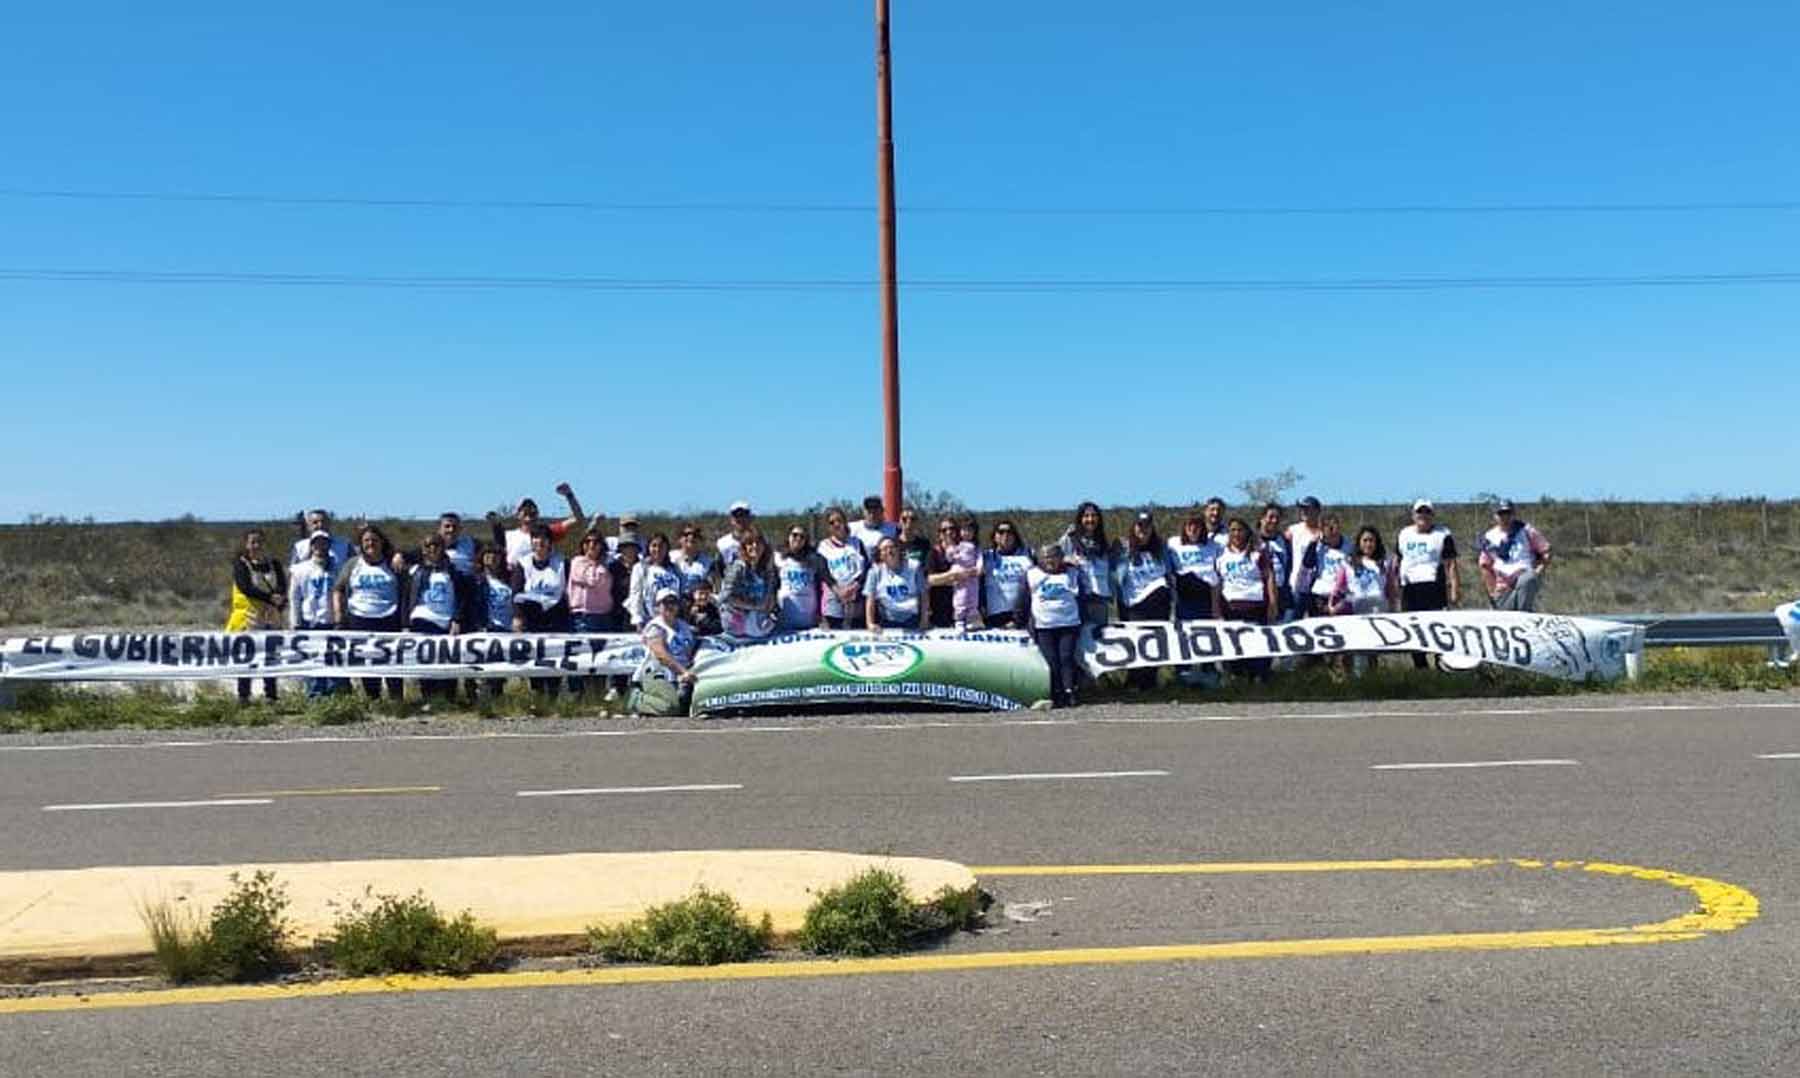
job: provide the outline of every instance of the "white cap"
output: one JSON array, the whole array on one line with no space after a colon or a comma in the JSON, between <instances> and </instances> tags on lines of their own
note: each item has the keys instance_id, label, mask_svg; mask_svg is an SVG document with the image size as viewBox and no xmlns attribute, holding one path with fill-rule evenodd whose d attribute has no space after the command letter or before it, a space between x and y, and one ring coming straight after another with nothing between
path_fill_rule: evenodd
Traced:
<instances>
[{"instance_id":1,"label":"white cap","mask_svg":"<svg viewBox=\"0 0 1800 1078\"><path fill-rule=\"evenodd\" d=\"M1412 506L1412 511L1416 513L1422 511L1426 511L1435 512L1435 508L1432 502L1427 499L1417 499Z\"/></svg>"},{"instance_id":2,"label":"white cap","mask_svg":"<svg viewBox=\"0 0 1800 1078\"><path fill-rule=\"evenodd\" d=\"M329 532L322 530L314 530L308 537L309 543L316 540L323 539L329 542L333 539Z\"/></svg>"},{"instance_id":3,"label":"white cap","mask_svg":"<svg viewBox=\"0 0 1800 1078\"><path fill-rule=\"evenodd\" d=\"M654 600L657 604L669 599L678 600L680 595L674 588L665 587L660 589L655 593Z\"/></svg>"},{"instance_id":4,"label":"white cap","mask_svg":"<svg viewBox=\"0 0 1800 1078\"><path fill-rule=\"evenodd\" d=\"M749 513L753 512L749 501L740 499L732 503L729 507L728 513L736 513L740 512Z\"/></svg>"}]
</instances>

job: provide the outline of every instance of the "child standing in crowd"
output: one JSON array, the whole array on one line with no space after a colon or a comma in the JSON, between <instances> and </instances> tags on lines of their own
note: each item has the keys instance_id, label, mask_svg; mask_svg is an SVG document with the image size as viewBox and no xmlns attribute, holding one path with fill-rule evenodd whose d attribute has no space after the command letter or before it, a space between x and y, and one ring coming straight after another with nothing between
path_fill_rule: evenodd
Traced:
<instances>
[{"instance_id":1,"label":"child standing in crowd","mask_svg":"<svg viewBox=\"0 0 1800 1078\"><path fill-rule=\"evenodd\" d=\"M1251 528L1242 518L1234 517L1229 520L1226 546L1217 558L1217 573L1221 584L1215 592L1214 616L1219 619L1264 624L1273 623L1277 610L1277 596L1269 559L1257 548ZM1265 658L1233 662L1230 667L1234 674L1247 674L1265 683L1269 678L1272 660Z\"/></svg>"},{"instance_id":2,"label":"child standing in crowd","mask_svg":"<svg viewBox=\"0 0 1800 1078\"><path fill-rule=\"evenodd\" d=\"M509 633L513 631L516 616L515 603L515 589L505 561L504 543L494 543L481 548L478 554L480 573L471 607L480 614L478 623L484 632ZM497 701L502 695L505 683L503 678L487 678L486 683L488 698Z\"/></svg>"},{"instance_id":3,"label":"child standing in crowd","mask_svg":"<svg viewBox=\"0 0 1800 1078\"><path fill-rule=\"evenodd\" d=\"M290 628L296 631L323 630L331 628L333 620L331 598L335 572L331 559L332 537L325 531L314 532L309 541L309 558L293 567L290 576L288 607ZM306 679L305 690L308 699L317 699L331 694L345 683L340 680L314 677Z\"/></svg>"},{"instance_id":4,"label":"child standing in crowd","mask_svg":"<svg viewBox=\"0 0 1800 1078\"><path fill-rule=\"evenodd\" d=\"M1024 545L1016 527L1011 520L1003 520L996 524L990 537L990 547L982 553L983 623L989 629L1023 627L1029 602L1025 581L1027 571L1033 563L1031 552Z\"/></svg>"},{"instance_id":5,"label":"child standing in crowd","mask_svg":"<svg viewBox=\"0 0 1800 1078\"><path fill-rule=\"evenodd\" d=\"M777 596L780 632L798 632L816 628L819 623L821 581L825 578L826 570L822 560L813 548L807 530L798 524L788 530L783 551L773 559L779 578Z\"/></svg>"},{"instance_id":6,"label":"child standing in crowd","mask_svg":"<svg viewBox=\"0 0 1800 1078\"><path fill-rule=\"evenodd\" d=\"M876 564L870 568L864 588L866 624L872 629L895 628L913 630L924 630L925 594L923 574L907 562L897 540L886 536L878 544Z\"/></svg>"},{"instance_id":7,"label":"child standing in crowd","mask_svg":"<svg viewBox=\"0 0 1800 1078\"><path fill-rule=\"evenodd\" d=\"M334 585L333 598L334 619L341 628L379 632L401 632L403 627L403 583L392 566L392 545L378 527L366 524L358 535L359 552L341 567ZM389 698L397 702L404 697L402 680L396 678L362 678L361 685L370 700L381 699L383 680Z\"/></svg>"},{"instance_id":8,"label":"child standing in crowd","mask_svg":"<svg viewBox=\"0 0 1800 1078\"><path fill-rule=\"evenodd\" d=\"M440 533L432 533L421 541L419 562L409 572L407 590L410 600L406 631L426 635L454 634L460 631L460 619L469 602L469 588L464 576L447 557L445 540ZM428 711L432 700L441 695L452 701L455 695L454 680L421 679L420 691Z\"/></svg>"},{"instance_id":9,"label":"child standing in crowd","mask_svg":"<svg viewBox=\"0 0 1800 1078\"><path fill-rule=\"evenodd\" d=\"M268 556L265 550L265 535L261 529L248 529L242 537L242 549L233 562L230 608L225 627L227 632L244 632L281 628L281 612L288 602L287 572L278 559ZM249 703L253 679L242 678L237 680L237 694L240 703ZM274 701L277 696L277 681L273 678L263 678L264 699Z\"/></svg>"},{"instance_id":10,"label":"child standing in crowd","mask_svg":"<svg viewBox=\"0 0 1800 1078\"><path fill-rule=\"evenodd\" d=\"M983 627L980 610L982 595L982 559L980 550L975 541L977 525L972 517L964 523L955 526L955 539L946 549L946 559L953 570L959 570L963 573L952 586L951 601L954 625L960 632Z\"/></svg>"},{"instance_id":11,"label":"child standing in crowd","mask_svg":"<svg viewBox=\"0 0 1800 1078\"><path fill-rule=\"evenodd\" d=\"M849 531L846 514L834 506L824 516L828 535L818 543L817 550L827 569L827 574L821 594L821 605L825 624L832 629L853 629L862 627L864 614L862 587L869 563L866 549Z\"/></svg>"},{"instance_id":12,"label":"child standing in crowd","mask_svg":"<svg viewBox=\"0 0 1800 1078\"><path fill-rule=\"evenodd\" d=\"M724 632L721 612L714 595L712 583L709 579L701 579L695 585L687 604L686 614L696 633L703 637L720 635Z\"/></svg>"},{"instance_id":13,"label":"child standing in crowd","mask_svg":"<svg viewBox=\"0 0 1800 1078\"><path fill-rule=\"evenodd\" d=\"M1113 562L1116 552L1106 533L1103 514L1096 502L1086 501L1078 506L1073 521L1065 531L1060 544L1066 563L1081 569L1090 590L1080 597L1083 624L1103 624L1110 620L1113 591Z\"/></svg>"},{"instance_id":14,"label":"child standing in crowd","mask_svg":"<svg viewBox=\"0 0 1800 1078\"><path fill-rule=\"evenodd\" d=\"M1050 669L1050 684L1054 709L1074 706L1077 681L1076 652L1081 623L1080 597L1085 590L1085 573L1079 568L1065 564L1061 545L1047 544L1039 550L1039 563L1026 571L1032 629L1038 647Z\"/></svg>"},{"instance_id":15,"label":"child standing in crowd","mask_svg":"<svg viewBox=\"0 0 1800 1078\"><path fill-rule=\"evenodd\" d=\"M604 534L597 528L591 528L582 536L581 551L568 565L568 597L570 612L570 631L583 634L612 632L618 629L614 599L612 570L607 563ZM573 676L568 679L569 692L578 695L586 690L586 678Z\"/></svg>"},{"instance_id":16,"label":"child standing in crowd","mask_svg":"<svg viewBox=\"0 0 1800 1078\"><path fill-rule=\"evenodd\" d=\"M562 555L552 548L552 530L548 525L537 524L532 529L530 555L514 568L515 606L515 631L533 633L567 633L570 624L567 594L567 564ZM560 679L553 677L530 678L532 691L554 698L560 693Z\"/></svg>"},{"instance_id":17,"label":"child standing in crowd","mask_svg":"<svg viewBox=\"0 0 1800 1078\"><path fill-rule=\"evenodd\" d=\"M1116 590L1120 606L1121 620L1168 622L1171 612L1171 576L1166 547L1156 529L1153 516L1148 510L1136 514L1117 567ZM1155 688L1158 671L1153 667L1138 667L1126 672L1127 687L1138 691Z\"/></svg>"}]
</instances>

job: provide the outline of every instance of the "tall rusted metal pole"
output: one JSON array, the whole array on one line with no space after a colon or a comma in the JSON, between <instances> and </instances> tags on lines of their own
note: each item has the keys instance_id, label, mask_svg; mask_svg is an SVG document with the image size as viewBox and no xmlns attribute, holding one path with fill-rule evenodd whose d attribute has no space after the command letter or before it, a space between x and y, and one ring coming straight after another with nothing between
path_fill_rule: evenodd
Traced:
<instances>
[{"instance_id":1,"label":"tall rusted metal pole","mask_svg":"<svg viewBox=\"0 0 1800 1078\"><path fill-rule=\"evenodd\" d=\"M903 497L900 433L900 404L896 250L895 174L892 132L892 107L889 26L889 0L875 0L878 159L877 168L879 211L879 249L883 339L882 372L885 426L885 462L883 484L886 519L892 523L898 521Z\"/></svg>"}]
</instances>

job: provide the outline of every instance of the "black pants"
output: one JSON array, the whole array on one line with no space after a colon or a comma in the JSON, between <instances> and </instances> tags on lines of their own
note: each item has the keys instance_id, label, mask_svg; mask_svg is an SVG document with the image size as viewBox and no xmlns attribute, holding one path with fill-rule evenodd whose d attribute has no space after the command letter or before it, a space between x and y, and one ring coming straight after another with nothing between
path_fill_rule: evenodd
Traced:
<instances>
[{"instance_id":1,"label":"black pants","mask_svg":"<svg viewBox=\"0 0 1800 1078\"><path fill-rule=\"evenodd\" d=\"M1016 627L1019 619L1018 611L1000 611L985 614L983 620L984 627L988 629L1010 629Z\"/></svg>"},{"instance_id":2,"label":"black pants","mask_svg":"<svg viewBox=\"0 0 1800 1078\"><path fill-rule=\"evenodd\" d=\"M400 632L403 628L401 615L397 612L384 618L365 618L350 614L346 615L345 629L378 632ZM384 681L389 698L396 701L404 699L404 682L398 678L361 678L361 686L369 699L380 700Z\"/></svg>"},{"instance_id":3,"label":"black pants","mask_svg":"<svg viewBox=\"0 0 1800 1078\"><path fill-rule=\"evenodd\" d=\"M237 682L237 696L240 704L248 704L251 698L254 678L239 678ZM262 678L265 699L272 702L277 699L277 680L272 678Z\"/></svg>"},{"instance_id":4,"label":"black pants","mask_svg":"<svg viewBox=\"0 0 1800 1078\"><path fill-rule=\"evenodd\" d=\"M1152 621L1165 622L1170 620L1172 601L1169 590L1165 586L1137 604L1122 605L1121 621ZM1158 679L1157 667L1138 667L1127 671L1126 680L1129 687L1136 689L1154 688Z\"/></svg>"},{"instance_id":5,"label":"black pants","mask_svg":"<svg viewBox=\"0 0 1800 1078\"><path fill-rule=\"evenodd\" d=\"M1256 602L1226 602L1225 607L1225 621L1246 622L1262 625L1267 623L1267 604ZM1254 677L1257 681L1269 682L1272 665L1271 658L1238 660L1227 664L1230 671L1236 675Z\"/></svg>"},{"instance_id":6,"label":"black pants","mask_svg":"<svg viewBox=\"0 0 1800 1078\"><path fill-rule=\"evenodd\" d=\"M1407 612L1444 610L1449 606L1446 585L1440 581L1420 583L1403 583L1402 588L1402 607ZM1411 657L1415 669L1426 669L1430 663L1430 656L1423 652L1414 652Z\"/></svg>"},{"instance_id":7,"label":"black pants","mask_svg":"<svg viewBox=\"0 0 1800 1078\"><path fill-rule=\"evenodd\" d=\"M561 603L547 610L533 603L522 602L517 605L525 633L569 633L570 618L567 606ZM530 679L532 692L545 694L552 699L560 695L561 677L535 677Z\"/></svg>"},{"instance_id":8,"label":"black pants","mask_svg":"<svg viewBox=\"0 0 1800 1078\"><path fill-rule=\"evenodd\" d=\"M1053 707L1073 706L1078 668L1076 657L1080 625L1058 627L1040 627L1034 630L1036 642L1050 670L1050 684Z\"/></svg>"},{"instance_id":9,"label":"black pants","mask_svg":"<svg viewBox=\"0 0 1800 1078\"><path fill-rule=\"evenodd\" d=\"M420 695L427 703L440 696L449 701L455 701L455 683L453 679L426 679L419 679ZM447 635L447 628L426 620L415 618L408 623L406 631L416 634L438 636Z\"/></svg>"}]
</instances>

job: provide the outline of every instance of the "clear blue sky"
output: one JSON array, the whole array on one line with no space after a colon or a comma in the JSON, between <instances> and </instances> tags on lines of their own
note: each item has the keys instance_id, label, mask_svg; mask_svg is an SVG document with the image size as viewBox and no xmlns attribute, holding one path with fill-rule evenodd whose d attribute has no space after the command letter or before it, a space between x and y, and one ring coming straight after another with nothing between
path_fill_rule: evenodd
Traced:
<instances>
[{"instance_id":1,"label":"clear blue sky","mask_svg":"<svg viewBox=\"0 0 1800 1078\"><path fill-rule=\"evenodd\" d=\"M740 495L772 508L878 488L881 459L875 289L751 292L143 283L145 273L866 282L875 274L875 228L873 202L871 3L694 3L533 5L545 15L446 14L446 4L321 4L275 15L237 5L37 4L10 12L0 55L0 278L0 326L0 521L35 513L122 518L282 515L305 504L398 515L485 508L571 480L591 509L717 507ZM1294 4L1242 15L1199 4L894 0L903 279L1193 281L1597 277L1800 272L1800 211L1053 215L928 212L961 207L1155 209L1790 202L1800 200L1794 69L1800 12L1792 3ZM997 293L911 290L901 296L907 476L984 506L1192 500L1291 464L1328 500L1505 494L1655 498L1706 492L1799 495L1792 446L1800 283L1691 287ZM819 212L636 211L25 197L43 191L465 201L804 205ZM38 270L137 274L132 282L44 280Z\"/></svg>"}]
</instances>

